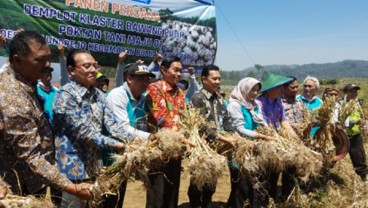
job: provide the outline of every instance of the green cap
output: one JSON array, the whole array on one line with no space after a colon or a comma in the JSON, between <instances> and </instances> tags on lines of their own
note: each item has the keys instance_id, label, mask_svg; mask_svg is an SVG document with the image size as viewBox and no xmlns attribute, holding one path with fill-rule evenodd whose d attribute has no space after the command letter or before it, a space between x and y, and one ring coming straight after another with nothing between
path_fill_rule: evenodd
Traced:
<instances>
[{"instance_id":1,"label":"green cap","mask_svg":"<svg viewBox=\"0 0 368 208\"><path fill-rule=\"evenodd\" d=\"M109 80L108 77L100 72L98 72L96 78L96 79Z\"/></svg>"},{"instance_id":2,"label":"green cap","mask_svg":"<svg viewBox=\"0 0 368 208\"><path fill-rule=\"evenodd\" d=\"M292 81L294 79L292 78L283 76L271 73L266 72L265 76L261 84L262 84L262 88L260 91L261 93L279 86Z\"/></svg>"}]
</instances>

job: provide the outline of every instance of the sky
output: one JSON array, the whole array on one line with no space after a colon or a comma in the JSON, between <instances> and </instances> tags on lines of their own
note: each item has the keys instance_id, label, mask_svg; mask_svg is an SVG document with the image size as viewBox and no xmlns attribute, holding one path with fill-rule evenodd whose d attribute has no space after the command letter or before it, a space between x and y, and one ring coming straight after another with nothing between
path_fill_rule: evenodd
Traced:
<instances>
[{"instance_id":1,"label":"sky","mask_svg":"<svg viewBox=\"0 0 368 208\"><path fill-rule=\"evenodd\" d=\"M368 60L368 0L362 0L240 0L215 0L217 28L218 46L215 64L219 65L223 70L241 70L259 64L263 65L286 64L328 63L346 60Z\"/></svg>"}]
</instances>

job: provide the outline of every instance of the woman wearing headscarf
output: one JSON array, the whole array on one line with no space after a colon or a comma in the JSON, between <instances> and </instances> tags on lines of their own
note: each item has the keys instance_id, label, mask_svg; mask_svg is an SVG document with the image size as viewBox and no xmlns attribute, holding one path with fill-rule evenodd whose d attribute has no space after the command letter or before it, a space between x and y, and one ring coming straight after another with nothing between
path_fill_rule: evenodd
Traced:
<instances>
[{"instance_id":1,"label":"woman wearing headscarf","mask_svg":"<svg viewBox=\"0 0 368 208\"><path fill-rule=\"evenodd\" d=\"M246 77L239 82L232 92L229 100L228 111L233 121L233 125L236 129L239 134L243 136L249 137L254 139L258 139L269 140L273 138L259 133L253 130L260 125L266 125L263 119L261 109L259 106L258 101L255 100L261 88L261 83L256 79L250 77Z\"/></svg>"},{"instance_id":2,"label":"woman wearing headscarf","mask_svg":"<svg viewBox=\"0 0 368 208\"><path fill-rule=\"evenodd\" d=\"M258 101L255 100L261 88L261 83L256 79L250 77L246 77L239 82L230 95L229 103L227 108L233 124L237 131L240 135L252 139L272 140L272 137L264 135L255 131L256 128L260 125L266 125L263 119L261 109L259 106ZM249 196L251 207L258 207L266 205L267 197L263 197L268 194L261 190L254 190L252 186L246 178L241 178L237 163L232 162L230 163L231 181L231 192L228 201L228 206L233 208L242 207L244 206L244 202L249 194Z\"/></svg>"}]
</instances>

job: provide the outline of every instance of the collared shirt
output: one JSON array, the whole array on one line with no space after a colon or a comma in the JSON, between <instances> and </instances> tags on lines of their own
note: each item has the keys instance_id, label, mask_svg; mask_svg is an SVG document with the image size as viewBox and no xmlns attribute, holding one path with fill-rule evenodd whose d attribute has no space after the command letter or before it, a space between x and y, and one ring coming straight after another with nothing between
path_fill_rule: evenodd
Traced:
<instances>
[{"instance_id":1,"label":"collared shirt","mask_svg":"<svg viewBox=\"0 0 368 208\"><path fill-rule=\"evenodd\" d=\"M270 98L264 93L256 99L260 102L260 106L263 114L263 117L265 121L268 125L272 125L274 128L279 129L281 126L281 122L285 121L285 112L284 108L282 104L281 98L276 98L278 99L273 100Z\"/></svg>"},{"instance_id":2,"label":"collared shirt","mask_svg":"<svg viewBox=\"0 0 368 208\"><path fill-rule=\"evenodd\" d=\"M303 95L298 95L296 98L296 99L301 100L308 109L311 112L316 109L322 106L323 102L321 99L316 96L315 96L310 100L307 98L302 94Z\"/></svg>"},{"instance_id":3,"label":"collared shirt","mask_svg":"<svg viewBox=\"0 0 368 208\"><path fill-rule=\"evenodd\" d=\"M185 103L185 94L181 89L176 86L172 88L165 80L159 80L159 81L152 83L148 86L147 91L146 106L148 114L148 121L149 125L148 127L150 132L157 132L158 128L168 127L169 129L174 127L179 128L177 121L179 120L179 111L184 109Z\"/></svg>"},{"instance_id":4,"label":"collared shirt","mask_svg":"<svg viewBox=\"0 0 368 208\"><path fill-rule=\"evenodd\" d=\"M55 154L54 145L54 139L50 123L44 115L42 106L36 92L36 87L30 84L17 74L11 68L7 68L0 76L0 167L0 174L7 183L11 186L11 190L16 194L21 194L20 185L32 193L36 192L44 186L43 184L53 184L63 189L70 181L60 173L54 159Z\"/></svg>"},{"instance_id":5,"label":"collared shirt","mask_svg":"<svg viewBox=\"0 0 368 208\"><path fill-rule=\"evenodd\" d=\"M223 129L226 129L226 131L234 132L236 130L232 126L231 121L224 103L222 96L217 93L211 93L203 88L193 95L190 102L193 106L200 109L200 114L204 116L208 122L208 126L201 127L200 132L206 135L208 139L212 140L217 138L217 133Z\"/></svg>"},{"instance_id":6,"label":"collared shirt","mask_svg":"<svg viewBox=\"0 0 368 208\"><path fill-rule=\"evenodd\" d=\"M109 94L107 98L107 102L108 106L112 111L116 117L119 122L123 125L127 132L142 139L148 139L150 135L147 130L146 118L144 112L145 96L141 95L137 101L131 93L131 91L126 81L123 85L112 90ZM130 119L134 119L133 121Z\"/></svg>"},{"instance_id":7,"label":"collared shirt","mask_svg":"<svg viewBox=\"0 0 368 208\"><path fill-rule=\"evenodd\" d=\"M48 119L52 122L53 116L52 106L54 98L58 90L58 89L52 86L51 86L49 91L44 90L40 84L40 82L37 86L37 92L42 98L43 104L44 102L44 110Z\"/></svg>"},{"instance_id":8,"label":"collared shirt","mask_svg":"<svg viewBox=\"0 0 368 208\"><path fill-rule=\"evenodd\" d=\"M286 119L294 129L299 127L300 125L303 121L303 113L306 108L301 100L294 99L294 100L287 99L286 97L282 97L281 99L285 110L285 115Z\"/></svg>"},{"instance_id":9,"label":"collared shirt","mask_svg":"<svg viewBox=\"0 0 368 208\"><path fill-rule=\"evenodd\" d=\"M115 117L111 111L107 106L105 95L94 87L87 89L74 81L70 81L60 89L55 98L53 107L54 115L54 125L56 133L56 157L60 170L64 174L70 179L75 180L92 179L97 176L99 167L98 162L101 158L100 152L102 148L108 148L112 149L116 144L118 140L123 141L132 136L127 134L122 126L118 124ZM105 136L102 133L103 129L110 133L111 137Z\"/></svg>"}]
</instances>

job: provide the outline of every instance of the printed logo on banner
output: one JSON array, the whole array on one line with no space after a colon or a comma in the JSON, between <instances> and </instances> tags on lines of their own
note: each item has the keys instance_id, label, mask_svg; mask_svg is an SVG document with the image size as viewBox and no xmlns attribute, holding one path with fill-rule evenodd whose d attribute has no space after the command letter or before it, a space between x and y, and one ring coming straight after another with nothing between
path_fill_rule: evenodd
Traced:
<instances>
[{"instance_id":1,"label":"printed logo on banner","mask_svg":"<svg viewBox=\"0 0 368 208\"><path fill-rule=\"evenodd\" d=\"M132 1L141 3L149 5L151 2L151 0L132 0Z\"/></svg>"}]
</instances>

